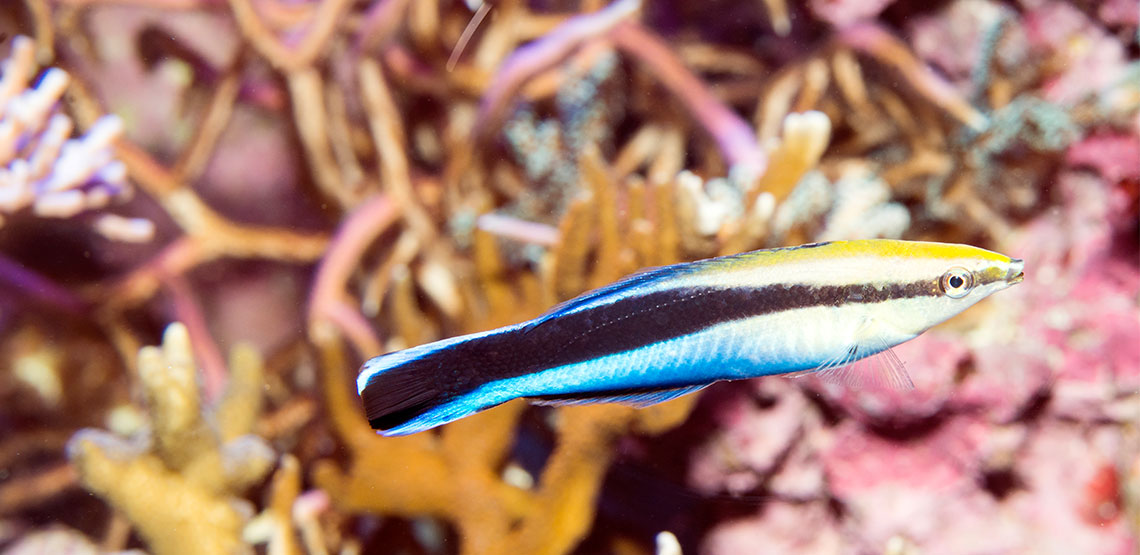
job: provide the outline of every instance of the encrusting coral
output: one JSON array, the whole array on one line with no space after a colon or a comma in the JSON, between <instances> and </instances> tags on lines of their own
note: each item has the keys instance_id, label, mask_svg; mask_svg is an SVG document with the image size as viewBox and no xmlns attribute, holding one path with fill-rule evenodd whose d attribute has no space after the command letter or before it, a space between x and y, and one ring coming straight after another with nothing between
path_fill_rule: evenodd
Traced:
<instances>
[{"instance_id":1,"label":"encrusting coral","mask_svg":"<svg viewBox=\"0 0 1140 555\"><path fill-rule=\"evenodd\" d=\"M261 405L262 362L259 355L247 346L236 346L230 360L230 382L225 396L216 407L203 407L197 382L198 377L186 328L177 322L167 327L161 347L145 347L139 352L138 374L149 414L149 427L134 438L125 438L100 430L89 429L78 432L68 446L69 455L79 472L81 483L124 514L156 553L234 553L249 549L242 541L242 528L252 515L252 507L240 497L246 489L260 481L272 467L275 459L272 448L257 436L250 434Z\"/></svg>"}]
</instances>

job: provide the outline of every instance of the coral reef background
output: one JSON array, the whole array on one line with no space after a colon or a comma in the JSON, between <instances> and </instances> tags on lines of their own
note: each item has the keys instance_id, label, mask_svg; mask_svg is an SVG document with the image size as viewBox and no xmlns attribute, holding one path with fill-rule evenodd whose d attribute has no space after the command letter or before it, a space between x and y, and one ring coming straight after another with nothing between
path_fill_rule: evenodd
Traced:
<instances>
[{"instance_id":1,"label":"coral reef background","mask_svg":"<svg viewBox=\"0 0 1140 555\"><path fill-rule=\"evenodd\" d=\"M303 553L1136 553L1140 546L1140 13L1135 1L965 0L925 3L886 0L657 2L581 0L14 0L0 4L0 337L0 548L6 552ZM615 404L547 409L516 401L426 434L384 439L368 429L352 387L356 369L370 355L514 322L643 267L810 240L887 237L972 243L1026 259L1026 282L897 349L917 386L912 392L778 377L715 385L702 393L640 411Z\"/></svg>"}]
</instances>

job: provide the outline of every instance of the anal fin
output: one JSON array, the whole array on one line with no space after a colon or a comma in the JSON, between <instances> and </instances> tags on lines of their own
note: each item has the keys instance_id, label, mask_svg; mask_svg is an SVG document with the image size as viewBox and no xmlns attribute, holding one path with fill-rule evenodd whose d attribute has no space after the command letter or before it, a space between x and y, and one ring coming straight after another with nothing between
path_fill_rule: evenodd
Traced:
<instances>
[{"instance_id":1,"label":"anal fin","mask_svg":"<svg viewBox=\"0 0 1140 555\"><path fill-rule=\"evenodd\" d=\"M643 390L614 394L614 392L598 392L592 394L588 392L577 394L541 396L528 398L535 404L555 406L582 405L602 403L619 403L638 408L643 408L680 397L687 394L697 392L710 384L699 385L665 389Z\"/></svg>"}]
</instances>

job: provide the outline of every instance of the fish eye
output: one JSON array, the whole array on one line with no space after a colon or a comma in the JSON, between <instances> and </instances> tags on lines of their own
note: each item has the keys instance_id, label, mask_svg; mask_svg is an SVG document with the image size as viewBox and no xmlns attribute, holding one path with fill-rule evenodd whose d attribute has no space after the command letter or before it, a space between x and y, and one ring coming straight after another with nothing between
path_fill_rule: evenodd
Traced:
<instances>
[{"instance_id":1,"label":"fish eye","mask_svg":"<svg viewBox=\"0 0 1140 555\"><path fill-rule=\"evenodd\" d=\"M953 267L945 272L940 280L940 286L945 295L952 298L961 298L967 295L974 285L974 279L972 273L965 268L957 267Z\"/></svg>"}]
</instances>

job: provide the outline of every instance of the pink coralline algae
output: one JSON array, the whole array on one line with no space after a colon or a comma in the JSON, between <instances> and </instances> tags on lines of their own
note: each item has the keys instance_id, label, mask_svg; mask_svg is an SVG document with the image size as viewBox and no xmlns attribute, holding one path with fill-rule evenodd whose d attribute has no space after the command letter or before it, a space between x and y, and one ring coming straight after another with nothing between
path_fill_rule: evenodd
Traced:
<instances>
[{"instance_id":1,"label":"pink coralline algae","mask_svg":"<svg viewBox=\"0 0 1140 555\"><path fill-rule=\"evenodd\" d=\"M1127 179L1140 181L1140 137L1119 133L1108 132L1090 136L1071 146L1066 153L1067 164L1076 167L1086 166L1093 169L1112 184Z\"/></svg>"},{"instance_id":2,"label":"pink coralline algae","mask_svg":"<svg viewBox=\"0 0 1140 555\"><path fill-rule=\"evenodd\" d=\"M1011 422L1018 418L1048 391L1053 375L1047 363L1038 356L1038 352L1031 348L1022 346L994 344L975 348L972 358L972 370L960 383L954 392L950 405L955 412L979 412L984 414L989 421L1002 424Z\"/></svg>"},{"instance_id":3,"label":"pink coralline algae","mask_svg":"<svg viewBox=\"0 0 1140 555\"><path fill-rule=\"evenodd\" d=\"M708 441L691 468L690 480L700 491L711 492L719 491L740 492L751 490L759 485L758 477L768 474L788 452L795 440L804 434L803 416L808 405L802 396L792 394L794 388L785 380L761 380L756 382L756 394L777 401L767 409L755 410L756 400L749 396L738 395L717 406L714 417L718 423L718 432ZM720 457L724 453L732 453L731 458Z\"/></svg>"},{"instance_id":4,"label":"pink coralline algae","mask_svg":"<svg viewBox=\"0 0 1140 555\"><path fill-rule=\"evenodd\" d=\"M1117 478L1113 451L1117 449L1115 433L1105 428L1083 429L1078 425L1053 424L1036 432L1018 462L1019 475L1025 489L1010 496L1007 504L1025 520L1029 532L1023 544L1027 551L1045 553L1075 553L1132 554L1138 548L1137 539L1120 513L1118 496L1120 491L1110 492L1107 487ZM1086 449L1073 449L1073 445L1086 445Z\"/></svg>"},{"instance_id":5,"label":"pink coralline algae","mask_svg":"<svg viewBox=\"0 0 1140 555\"><path fill-rule=\"evenodd\" d=\"M841 499L856 500L862 492L883 487L937 490L960 486L976 468L971 468L990 428L977 419L955 418L939 426L920 441L897 440L866 433L863 427L853 422L847 422L835 429L828 446L824 452L824 463L831 492Z\"/></svg>"},{"instance_id":6,"label":"pink coralline algae","mask_svg":"<svg viewBox=\"0 0 1140 555\"><path fill-rule=\"evenodd\" d=\"M958 341L936 334L928 334L894 348L900 359L906 361L908 372L915 386L914 390L903 390L874 382L855 384L829 382L814 376L802 378L819 391L824 399L857 420L869 425L910 425L936 415L949 400L953 392L959 367L968 361L969 350ZM861 371L876 372L874 364L869 361Z\"/></svg>"},{"instance_id":7,"label":"pink coralline algae","mask_svg":"<svg viewBox=\"0 0 1140 555\"><path fill-rule=\"evenodd\" d=\"M838 27L844 27L862 21L873 19L885 9L892 4L894 0L811 0L809 6L815 16Z\"/></svg>"},{"instance_id":8,"label":"pink coralline algae","mask_svg":"<svg viewBox=\"0 0 1140 555\"><path fill-rule=\"evenodd\" d=\"M1021 247L1028 264L1038 267L1037 272L1028 274L1024 285L1009 301L1020 305L1019 345L1026 346L1026 365L1046 365L1054 375L1051 410L1067 417L1090 419L1124 417L1128 399L1140 395L1140 328L1136 315L1140 281L1131 259L1112 256L1113 236L1126 225L1128 199L1124 192L1086 174L1068 173L1060 177L1059 189L1067 202L1062 213L1047 215L1027 229Z\"/></svg>"},{"instance_id":9,"label":"pink coralline algae","mask_svg":"<svg viewBox=\"0 0 1140 555\"><path fill-rule=\"evenodd\" d=\"M923 437L912 440L895 440L868 433L858 424L848 421L836 429L830 445L823 453L830 492L842 503L846 514L844 530L851 541L869 550L879 550L895 537L905 538L910 542L947 553L959 552L948 547L947 541L959 535L984 537L993 546L1013 546L1016 538L992 534L983 515L993 513L994 498L977 486L982 473L980 455L989 438L997 430L980 419L961 417L951 419Z\"/></svg>"},{"instance_id":10,"label":"pink coralline algae","mask_svg":"<svg viewBox=\"0 0 1140 555\"><path fill-rule=\"evenodd\" d=\"M1101 3L1097 11L1097 15L1105 24L1112 25L1130 25L1134 27L1140 24L1140 11L1132 0L1107 0Z\"/></svg>"},{"instance_id":11,"label":"pink coralline algae","mask_svg":"<svg viewBox=\"0 0 1140 555\"><path fill-rule=\"evenodd\" d=\"M950 4L939 16L925 16L917 18L908 27L917 54L945 74L965 91L972 85L969 81L973 73L985 55L987 47L993 47L991 54L999 67L1009 67L1025 63L1029 52L1024 30L1017 26L1001 26L1009 12L1003 5L985 0L966 0ZM957 48L945 48L947 44L961 45Z\"/></svg>"},{"instance_id":12,"label":"pink coralline algae","mask_svg":"<svg viewBox=\"0 0 1140 555\"><path fill-rule=\"evenodd\" d=\"M745 552L760 545L823 553L874 552L911 546L925 553L1134 553L1139 544L1129 524L1125 482L1133 472L1136 447L1124 427L1140 418L1140 274L1136 271L1135 222L1129 193L1117 185L1117 168L1071 154L1070 163L1099 172L1071 169L1060 172L1054 190L1059 207L1028 223L1008 250L1026 258L1026 281L1000 299L976 308L984 316L965 328L935 330L896 348L916 386L905 392L872 384L844 385L813 377L760 380L755 390L770 397L764 404L745 398L718 406L718 431L691 461L690 483L704 492L766 491L771 497L755 517L724 524L712 531L703 546L713 553ZM787 514L818 525L819 537L802 537L780 527ZM815 514L816 504L828 499L838 507L828 520Z\"/></svg>"},{"instance_id":13,"label":"pink coralline algae","mask_svg":"<svg viewBox=\"0 0 1140 555\"><path fill-rule=\"evenodd\" d=\"M702 552L712 555L727 555L756 552L757 546L762 546L765 553L839 553L844 541L825 503L817 501L808 503L773 502L765 505L760 513L752 517L729 522L713 532L702 545Z\"/></svg>"},{"instance_id":14,"label":"pink coralline algae","mask_svg":"<svg viewBox=\"0 0 1140 555\"><path fill-rule=\"evenodd\" d=\"M1055 57L1054 64L1066 69L1050 79L1043 87L1044 98L1052 102L1070 105L1091 94L1103 91L1117 83L1126 72L1126 54L1122 43L1109 35L1074 6L1063 2L1049 2L1027 13L1024 22L1027 35L1032 46L1041 53L1047 52Z\"/></svg>"}]
</instances>

